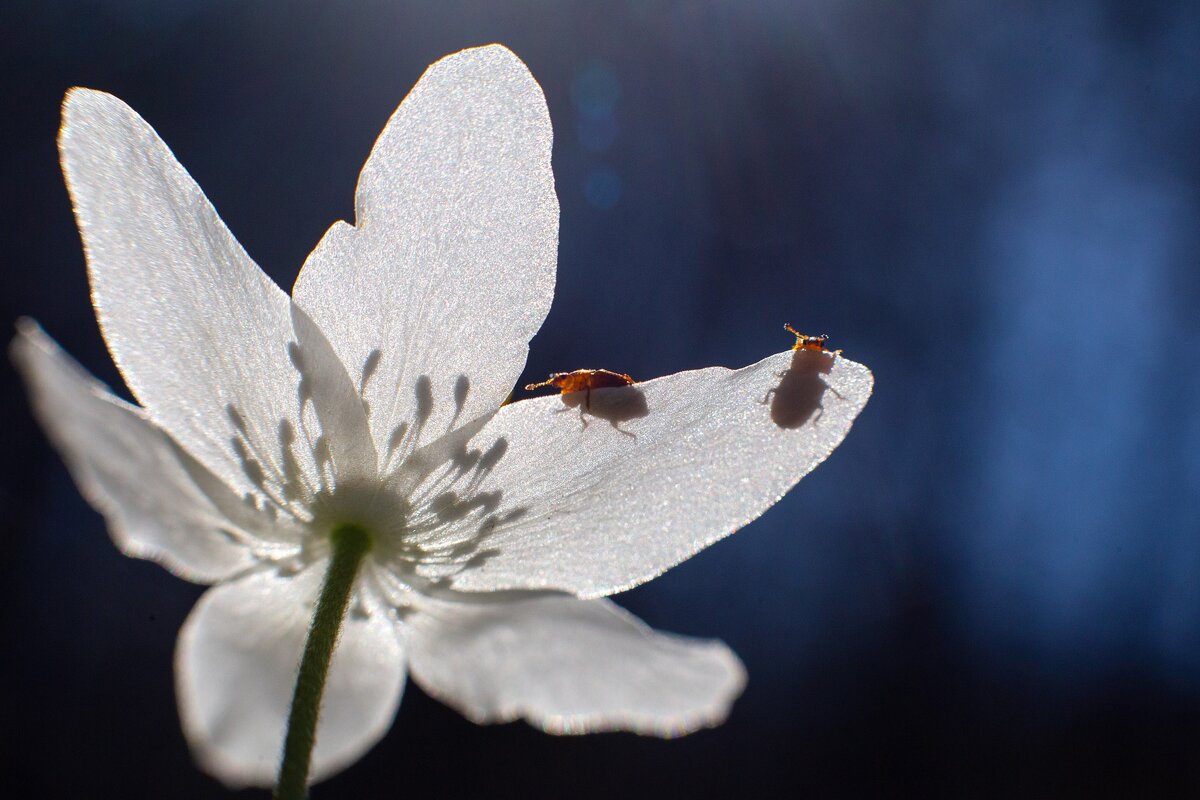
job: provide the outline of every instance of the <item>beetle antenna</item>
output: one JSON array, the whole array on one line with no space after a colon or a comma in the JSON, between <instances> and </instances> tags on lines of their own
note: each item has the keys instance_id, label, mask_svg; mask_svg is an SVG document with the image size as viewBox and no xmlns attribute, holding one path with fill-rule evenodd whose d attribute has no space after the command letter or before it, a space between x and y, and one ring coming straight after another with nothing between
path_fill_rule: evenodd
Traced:
<instances>
[{"instance_id":1,"label":"beetle antenna","mask_svg":"<svg viewBox=\"0 0 1200 800\"><path fill-rule=\"evenodd\" d=\"M530 391L552 385L553 377L541 382L528 384L524 387L526 391Z\"/></svg>"}]
</instances>

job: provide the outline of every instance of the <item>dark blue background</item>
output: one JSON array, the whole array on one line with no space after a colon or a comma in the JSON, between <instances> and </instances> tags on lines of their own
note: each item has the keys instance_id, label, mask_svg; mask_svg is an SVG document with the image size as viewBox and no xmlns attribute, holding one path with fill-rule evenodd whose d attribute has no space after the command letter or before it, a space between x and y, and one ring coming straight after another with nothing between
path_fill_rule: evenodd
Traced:
<instances>
[{"instance_id":1,"label":"dark blue background","mask_svg":"<svg viewBox=\"0 0 1200 800\"><path fill-rule=\"evenodd\" d=\"M708 795L769 794L791 786L813 797L1197 796L1200 786L1200 7L1196 3L790 0L786 2L396 3L7 0L0 15L0 281L0 323L31 314L102 379L120 385L91 316L82 255L53 145L62 93L76 83L117 93L155 125L253 256L284 287L332 219L350 217L356 173L388 115L430 62L460 48L500 40L522 56L545 89L556 132L554 163L562 209L557 299L522 377L597 364L645 378L712 364L742 366L791 345L782 322L823 333L876 373L877 392L842 448L758 522L620 601L660 628L725 639L746 661L751 681L726 726L671 743L618 735L559 740L518 724L479 729L409 686L392 733L359 763L317 790L315 797ZM2 367L0 466L0 776L27 797L221 797L221 787L192 767L177 721L171 679L175 634L201 589L117 553L32 421L12 370Z\"/></svg>"}]
</instances>

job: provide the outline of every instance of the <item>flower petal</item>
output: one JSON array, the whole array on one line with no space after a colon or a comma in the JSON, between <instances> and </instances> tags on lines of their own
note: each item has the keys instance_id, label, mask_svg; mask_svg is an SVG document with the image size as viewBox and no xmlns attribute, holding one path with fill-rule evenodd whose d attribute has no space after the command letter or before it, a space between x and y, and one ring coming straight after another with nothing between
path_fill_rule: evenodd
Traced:
<instances>
[{"instance_id":1,"label":"flower petal","mask_svg":"<svg viewBox=\"0 0 1200 800\"><path fill-rule=\"evenodd\" d=\"M470 444L482 452L505 440L505 453L477 483L480 495L491 491L496 511L477 529L473 559L454 578L454 589L473 592L509 588L551 588L589 597L611 594L650 579L759 516L839 445L871 393L873 380L868 368L846 359L812 351L788 351L737 371L718 367L681 373L627 387L546 397L505 405Z\"/></svg>"},{"instance_id":2,"label":"flower petal","mask_svg":"<svg viewBox=\"0 0 1200 800\"><path fill-rule=\"evenodd\" d=\"M433 64L390 119L361 173L356 196L356 226L335 223L312 253L295 283L294 298L324 331L368 400L376 449L383 456L405 443L409 451L446 433L449 428L495 410L510 391L526 360L528 341L542 323L552 300L557 244L558 208L551 169L551 126L543 94L524 64L505 48L495 45L462 51Z\"/></svg>"},{"instance_id":3,"label":"flower petal","mask_svg":"<svg viewBox=\"0 0 1200 800\"><path fill-rule=\"evenodd\" d=\"M407 642L413 678L424 690L448 703L476 722L501 722L523 717L552 734L574 734L617 729L670 737L722 722L745 683L745 669L724 643L657 632L608 600L583 600L561 595L543 595L506 602L463 602L425 601L423 609L409 620Z\"/></svg>"},{"instance_id":4,"label":"flower petal","mask_svg":"<svg viewBox=\"0 0 1200 800\"><path fill-rule=\"evenodd\" d=\"M319 563L292 577L262 571L210 589L199 601L180 633L176 655L177 694L185 732L200 764L230 787L273 784L277 776L287 716L303 646L323 576L324 563ZM384 611L356 612L352 605L333 656L320 717L310 779L315 782L348 766L381 738L391 726L402 692L405 677L402 653L393 625Z\"/></svg>"},{"instance_id":5,"label":"flower petal","mask_svg":"<svg viewBox=\"0 0 1200 800\"><path fill-rule=\"evenodd\" d=\"M307 358L293 330L290 299L251 260L216 214L206 197L147 123L120 100L100 92L75 88L66 96L59 142L63 166L86 251L94 305L110 351L130 388L153 420L184 448L241 493L252 491L280 498L318 488L321 430L305 421L306 392L329 383L300 373L328 359ZM375 464L339 463L333 450L337 474L374 472ZM365 418L360 409L362 437L366 438ZM341 395L357 395L353 385Z\"/></svg>"},{"instance_id":6,"label":"flower petal","mask_svg":"<svg viewBox=\"0 0 1200 800\"><path fill-rule=\"evenodd\" d=\"M377 457L368 426L365 405L333 348L315 322L297 304L291 303L290 309L293 332L296 338L291 353L292 362L301 376L298 392L301 407L306 401L311 402L321 437L338 478L351 482L373 480L376 476Z\"/></svg>"},{"instance_id":7,"label":"flower petal","mask_svg":"<svg viewBox=\"0 0 1200 800\"><path fill-rule=\"evenodd\" d=\"M111 537L125 555L155 560L182 578L209 584L255 563L249 542L262 530L274 529L275 522L247 507L220 482L211 479L203 492L193 478L204 470L179 449L138 408L120 400L68 356L32 320L21 320L10 350L28 385L37 417L64 458L83 495L106 517ZM232 520L220 507L241 507L241 520ZM252 514L255 524L241 527Z\"/></svg>"}]
</instances>

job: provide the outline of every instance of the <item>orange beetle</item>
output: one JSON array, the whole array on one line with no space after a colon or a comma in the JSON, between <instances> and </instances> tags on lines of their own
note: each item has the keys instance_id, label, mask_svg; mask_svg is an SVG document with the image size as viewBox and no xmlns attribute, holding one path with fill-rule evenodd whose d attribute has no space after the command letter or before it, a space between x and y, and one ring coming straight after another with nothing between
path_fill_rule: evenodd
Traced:
<instances>
[{"instance_id":1,"label":"orange beetle","mask_svg":"<svg viewBox=\"0 0 1200 800\"><path fill-rule=\"evenodd\" d=\"M824 346L829 339L829 335L825 334L817 336L812 336L803 334L794 329L790 324L785 323L784 328L796 336L796 341L793 346L793 350L801 351L801 350L827 353L835 355L840 355L842 351L840 350L831 351Z\"/></svg>"},{"instance_id":2,"label":"orange beetle","mask_svg":"<svg viewBox=\"0 0 1200 800\"><path fill-rule=\"evenodd\" d=\"M585 407L590 407L590 393L592 389L609 388L632 385L635 381L631 376L604 369L581 369L570 372L552 373L546 381L525 385L527 391L549 386L557 388L564 394L586 390Z\"/></svg>"}]
</instances>

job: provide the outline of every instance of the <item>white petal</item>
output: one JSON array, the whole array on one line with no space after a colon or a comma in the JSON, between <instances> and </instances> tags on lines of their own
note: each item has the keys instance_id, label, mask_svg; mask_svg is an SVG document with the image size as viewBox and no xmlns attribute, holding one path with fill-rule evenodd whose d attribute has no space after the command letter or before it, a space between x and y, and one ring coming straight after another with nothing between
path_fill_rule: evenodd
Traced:
<instances>
[{"instance_id":1,"label":"white petal","mask_svg":"<svg viewBox=\"0 0 1200 800\"><path fill-rule=\"evenodd\" d=\"M370 435L364 403L331 345L314 321L297 304L291 303L290 310L295 343L290 355L302 378L298 391L303 400L311 403L337 477L351 482L372 480L376 475L376 454Z\"/></svg>"},{"instance_id":2,"label":"white petal","mask_svg":"<svg viewBox=\"0 0 1200 800\"><path fill-rule=\"evenodd\" d=\"M722 722L746 681L741 661L722 643L657 632L607 600L580 600L558 594L527 599L474 604L430 600L409 622L407 642L413 679L425 690L477 722L498 722L523 717L550 733L571 734L618 729L665 736L679 735Z\"/></svg>"},{"instance_id":3,"label":"white petal","mask_svg":"<svg viewBox=\"0 0 1200 800\"><path fill-rule=\"evenodd\" d=\"M295 284L294 298L324 331L368 400L376 448L383 458L404 439L408 450L442 435L454 425L494 411L510 391L526 360L528 341L542 324L552 299L557 245L558 209L551 170L551 126L543 94L523 63L507 50L495 45L461 52L433 64L390 119L361 173L356 196L356 227L335 223L310 256Z\"/></svg>"},{"instance_id":4,"label":"white petal","mask_svg":"<svg viewBox=\"0 0 1200 800\"><path fill-rule=\"evenodd\" d=\"M245 539L286 538L286 531L266 531L276 524L248 507L225 486L211 477L202 492L193 478L204 470L184 453L137 408L117 398L60 349L34 322L22 319L10 350L29 387L37 417L63 456L83 495L107 518L111 538L126 555L158 561L179 576L201 583L213 582L255 563ZM242 506L234 521L221 508Z\"/></svg>"},{"instance_id":5,"label":"white petal","mask_svg":"<svg viewBox=\"0 0 1200 800\"><path fill-rule=\"evenodd\" d=\"M177 694L184 728L197 759L210 772L231 787L273 784L277 776L288 710L303 647L325 566L320 562L292 578L263 571L210 589L200 600L181 631L176 652ZM378 741L392 725L405 679L402 652L391 620L379 609L366 615L352 611L347 615L332 661L318 726L310 780L316 781L348 766Z\"/></svg>"},{"instance_id":6,"label":"white petal","mask_svg":"<svg viewBox=\"0 0 1200 800\"><path fill-rule=\"evenodd\" d=\"M320 426L304 423L303 402L312 399L319 418L323 408L310 393L336 377L304 375L307 395L301 395L301 370L328 360L305 357L304 342L296 343L289 298L251 260L219 218L205 196L148 124L120 100L103 93L75 88L66 96L59 142L63 166L86 250L94 303L108 346L128 385L149 414L173 439L240 492L268 488L277 498L300 491L299 481L316 490ZM330 450L339 475L373 472L376 464L338 463L339 452ZM338 396L356 393L352 385ZM354 408L338 413L349 419ZM361 437L367 437L363 416Z\"/></svg>"},{"instance_id":7,"label":"white petal","mask_svg":"<svg viewBox=\"0 0 1200 800\"><path fill-rule=\"evenodd\" d=\"M481 452L505 439L506 453L479 482L478 493L497 492L496 511L475 533L474 560L455 578L454 587L465 592L509 588L553 588L588 597L606 595L646 581L759 516L839 445L872 392L872 375L865 367L843 358L809 351L788 351L737 371L718 367L681 373L628 387L592 391L589 403L584 392L523 401L503 407L471 443Z\"/></svg>"}]
</instances>

